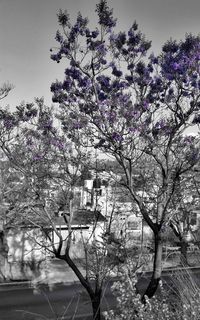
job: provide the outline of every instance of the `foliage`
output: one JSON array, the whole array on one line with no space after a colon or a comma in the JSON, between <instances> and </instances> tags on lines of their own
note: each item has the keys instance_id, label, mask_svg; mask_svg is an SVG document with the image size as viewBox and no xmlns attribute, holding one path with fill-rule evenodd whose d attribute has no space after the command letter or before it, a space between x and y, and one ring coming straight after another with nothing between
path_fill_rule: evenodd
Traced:
<instances>
[{"instance_id":1,"label":"foliage","mask_svg":"<svg viewBox=\"0 0 200 320\"><path fill-rule=\"evenodd\" d=\"M4 99L14 87L9 83L3 83L0 88L0 100Z\"/></svg>"},{"instance_id":2,"label":"foliage","mask_svg":"<svg viewBox=\"0 0 200 320\"><path fill-rule=\"evenodd\" d=\"M178 177L184 172L188 170L196 163L199 156L198 140L191 136L182 137L182 132L188 127L193 126L199 110L198 68L199 58L199 38L188 34L185 40L178 43L174 41L167 42L163 47L161 55L157 57L150 55L146 60L142 60L147 53L150 44L138 30L138 26L135 22L127 34L123 33L115 34L113 30L115 24L111 22L110 10L106 16L110 22L102 29L94 34L87 27L88 22L79 14L74 27L65 25L65 32L61 38L56 38L61 49L51 58L59 62L65 56L69 62L69 67L65 68L65 81L52 83L53 101L59 103L63 112L61 118L64 130L73 138L78 137L81 144L81 131L84 137L89 135L88 141L106 153L112 154L124 168L126 174L124 183L130 189L131 184L131 194L136 202L141 206L139 197L134 193L134 182L130 175L139 158L142 165L143 175L139 169L140 181L144 176L143 190L148 192L156 206L150 210L155 211L160 202L164 201L165 211L174 191ZM152 172L145 172L145 163L152 167ZM153 229L153 226L146 214L145 218ZM152 182L156 185L157 191L152 186ZM108 9L105 1L104 11ZM162 220L163 213L158 220ZM108 28L109 24L113 27Z\"/></svg>"},{"instance_id":3,"label":"foliage","mask_svg":"<svg viewBox=\"0 0 200 320\"><path fill-rule=\"evenodd\" d=\"M155 319L164 320L171 320L175 319L180 320L188 320L190 319L195 320L199 319L200 311L199 303L200 293L199 288L196 286L192 277L185 269L181 275L173 275L172 281L176 286L176 290L175 292L167 290L161 287L161 292L150 300L145 296L146 304L142 303L140 294L138 293L135 285L137 281L134 274L124 274L122 279L113 285L112 289L117 298L118 306L117 310L112 310L105 313L107 320L123 320L121 319L131 320L135 319L142 320L151 320Z\"/></svg>"},{"instance_id":4,"label":"foliage","mask_svg":"<svg viewBox=\"0 0 200 320\"><path fill-rule=\"evenodd\" d=\"M89 145L114 158L123 170L123 175L120 182L128 191L132 201L136 203L141 214L154 233L155 241L155 259L154 267L157 272L152 275L158 279L151 286L155 288L161 273L162 239L165 230L177 208L172 208L172 202L178 189L181 176L192 169L199 162L199 135L192 135L185 132L199 126L200 88L200 37L188 33L183 41L168 40L163 46L160 55L148 54L151 44L140 31L135 21L128 32L115 32L116 21L107 5L107 1L101 1L97 6L97 13L99 20L99 26L94 30L89 29L89 21L79 13L74 24L69 23L69 15L65 12L60 12L58 17L63 30L57 32L56 37L59 49L50 56L53 60L59 62L65 58L67 62L64 81L55 81L51 86L54 101L60 105L60 118L64 130L70 139L84 145ZM140 188L138 193L138 184Z\"/></svg>"},{"instance_id":5,"label":"foliage","mask_svg":"<svg viewBox=\"0 0 200 320\"><path fill-rule=\"evenodd\" d=\"M115 283L112 288L117 298L118 305L118 309L115 311L109 311L107 314L106 319L111 320L120 320L124 319L129 320L135 319L141 320L145 319L146 320L151 320L156 319L163 320L167 320L171 319L172 313L165 299L161 300L154 296L150 301L146 296L146 301L145 305L141 300L141 297L136 288L136 283L137 281L135 275L126 274L120 281Z\"/></svg>"},{"instance_id":6,"label":"foliage","mask_svg":"<svg viewBox=\"0 0 200 320\"><path fill-rule=\"evenodd\" d=\"M76 187L80 189L80 184L85 174L89 174L85 170L89 165L90 158L89 153L80 146L72 141L65 135L59 125L52 109L44 105L43 99L36 99L36 104L23 104L17 107L16 111L1 110L0 123L1 137L0 142L0 146L10 163L13 174L19 179L13 182L14 194L7 200L10 205L13 198L16 204L13 208L13 213L20 218L21 225L28 227L34 227L44 237L33 237L36 244L50 252L57 258L65 261L72 269L89 294L94 309L94 313L100 317L100 304L103 284L113 267L113 265L107 263L107 250L106 241L101 241L95 237L98 225L100 213L96 207L90 210L90 218L91 232L84 233L84 228L82 228L82 220L85 228L85 220L89 210L81 208L76 202ZM82 244L83 252L83 258L81 262L85 265L86 274L82 273L79 261L77 261L73 255L73 245L77 224L80 231L78 236ZM76 218L76 226L73 230L73 219ZM65 227L65 232L60 228L63 224ZM93 288L93 281L95 281L95 288Z\"/></svg>"}]
</instances>

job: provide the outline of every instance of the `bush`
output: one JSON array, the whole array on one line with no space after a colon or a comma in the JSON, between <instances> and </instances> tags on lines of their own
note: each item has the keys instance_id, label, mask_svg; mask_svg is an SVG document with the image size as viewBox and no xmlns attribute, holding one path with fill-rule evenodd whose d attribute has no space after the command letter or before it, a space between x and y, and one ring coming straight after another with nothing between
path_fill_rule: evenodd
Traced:
<instances>
[{"instance_id":1,"label":"bush","mask_svg":"<svg viewBox=\"0 0 200 320\"><path fill-rule=\"evenodd\" d=\"M122 279L113 285L112 289L117 299L118 310L106 312L105 316L106 320L155 320L153 319L162 320L200 320L200 289L192 283L194 278L187 276L187 281L177 277L176 282L176 291L165 290L161 285L161 292L158 296L154 296L151 300L146 297L146 304L142 303L141 298L136 289L136 278L134 274L127 273L123 275Z\"/></svg>"}]
</instances>

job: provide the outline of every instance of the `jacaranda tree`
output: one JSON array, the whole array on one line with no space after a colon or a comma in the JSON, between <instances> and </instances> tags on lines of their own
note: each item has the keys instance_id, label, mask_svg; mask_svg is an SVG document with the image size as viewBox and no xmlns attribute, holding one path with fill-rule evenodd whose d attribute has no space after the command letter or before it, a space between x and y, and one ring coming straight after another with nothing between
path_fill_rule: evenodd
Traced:
<instances>
[{"instance_id":1,"label":"jacaranda tree","mask_svg":"<svg viewBox=\"0 0 200 320\"><path fill-rule=\"evenodd\" d=\"M58 49L52 49L51 58L58 63L63 59L66 63L63 81L56 81L50 86L53 94L53 102L58 103L60 107L63 127L68 137L82 144L88 144L115 158L123 169L124 173L123 185L129 193L132 200L136 203L141 214L153 232L155 241L154 268L152 278L145 293L149 297L153 297L161 276L162 262L162 240L165 228L173 214L171 203L180 178L185 173L190 171L199 159L199 136L193 136L188 133L193 127L197 127L200 122L200 37L189 34L181 41L169 40L163 45L160 55L155 55L149 51L151 44L139 30L136 21L127 32L115 32L116 20L106 1L102 0L97 4L96 9L98 20L98 27L90 30L88 20L79 13L74 23L70 23L70 18L67 12L60 10L58 14L60 29L56 34ZM136 181L140 179L143 192L137 192ZM137 180L135 173L137 167Z\"/></svg>"},{"instance_id":2,"label":"jacaranda tree","mask_svg":"<svg viewBox=\"0 0 200 320\"><path fill-rule=\"evenodd\" d=\"M2 184L1 203L6 202L7 206L4 210L7 214L7 222L9 217L17 218L18 225L14 219L14 225L28 227L27 235L31 240L55 257L65 262L73 271L88 294L93 312L93 319L101 320L101 303L104 293L104 283L116 264L115 259L107 256L109 239L103 236L104 228L103 224L97 236L97 230L100 221L105 223L105 219L97 208L98 202L89 211L81 205L83 199L81 198L82 186L80 182L90 173L85 170L91 166L89 153L76 142L72 142L64 135L52 108L45 106L43 99L36 99L36 104L23 104L19 106L12 112L8 110L0 110L0 147L8 161L13 178L9 185L7 178L6 183L6 189ZM81 254L75 251L79 246L82 250ZM35 235L30 231L31 227L35 230ZM84 231L90 224L90 231ZM80 233L77 238L77 225ZM63 233L61 226L66 226Z\"/></svg>"}]
</instances>

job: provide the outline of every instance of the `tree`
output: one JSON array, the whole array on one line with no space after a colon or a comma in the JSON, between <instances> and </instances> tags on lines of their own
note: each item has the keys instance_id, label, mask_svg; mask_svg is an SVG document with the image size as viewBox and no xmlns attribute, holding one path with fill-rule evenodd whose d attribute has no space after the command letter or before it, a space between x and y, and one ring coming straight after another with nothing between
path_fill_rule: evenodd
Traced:
<instances>
[{"instance_id":1,"label":"tree","mask_svg":"<svg viewBox=\"0 0 200 320\"><path fill-rule=\"evenodd\" d=\"M16 216L13 216L11 213L13 206L12 200L15 197L11 196L12 199L9 206L5 198L9 198L11 194L13 195L15 193L12 187L12 179L10 179L10 175L8 174L10 166L9 163L2 153L0 155L0 182L1 186L0 199L0 253L1 259L0 264L1 266L0 271L2 279L6 279L7 277L6 272L7 274L8 260L8 254L7 235L8 231L13 225L13 223L16 223ZM9 93L13 89L13 85L9 83L3 83L0 88L0 100L3 100Z\"/></svg>"},{"instance_id":2,"label":"tree","mask_svg":"<svg viewBox=\"0 0 200 320\"><path fill-rule=\"evenodd\" d=\"M85 238L82 236L82 242L84 253L84 262L86 274L82 273L79 262L72 256L71 251L73 243L74 233L72 226L73 219L75 215L78 226L83 219L83 214L88 215L87 210L80 210L80 205L76 203L75 191L77 187L85 176L89 176L85 169L89 166L90 161L89 152L83 150L81 146L77 143L72 142L63 134L58 122L56 123L53 110L44 105L43 99L36 99L36 104L22 104L13 112L1 110L0 117L0 129L2 133L0 140L0 146L4 153L11 163L14 173L21 177L21 182L17 187L15 199L15 206L12 212L17 214L24 226L34 226L39 232L38 237L33 239L36 243L50 252L57 258L64 261L73 270L80 282L86 290L90 298L93 311L93 319L100 319L101 315L101 310L100 306L103 293L103 287L105 280L109 275L115 265L107 256L107 238L100 235L97 239L95 232L99 221L102 216L96 207L90 211L90 222L92 225L92 232ZM67 234L63 234L61 228L58 227L58 216L60 222L66 226ZM39 238L39 234L43 234L43 239ZM80 229L80 236L85 232ZM8 199L9 205L11 200Z\"/></svg>"},{"instance_id":3,"label":"tree","mask_svg":"<svg viewBox=\"0 0 200 320\"><path fill-rule=\"evenodd\" d=\"M3 83L0 88L0 100L4 99L14 87L9 83Z\"/></svg>"},{"instance_id":4,"label":"tree","mask_svg":"<svg viewBox=\"0 0 200 320\"><path fill-rule=\"evenodd\" d=\"M197 223L196 211L198 210L199 204L199 198L198 193L195 186L194 179L194 170L188 174L183 175L179 182L179 188L174 197L172 204L173 209L174 207L174 212L170 222L170 226L179 241L181 255L180 258L180 262L184 264L188 264L187 257L187 249L192 237L195 242L195 235L194 237L195 232L194 228Z\"/></svg>"},{"instance_id":5,"label":"tree","mask_svg":"<svg viewBox=\"0 0 200 320\"><path fill-rule=\"evenodd\" d=\"M186 130L190 130L200 122L199 108L200 104L199 94L200 80L199 68L200 50L200 37L189 34L181 41L169 40L163 45L161 53L157 56L153 54L148 55L151 44L139 30L136 21L127 32L114 33L116 22L106 1L102 0L96 7L98 19L98 28L91 30L88 26L88 20L79 13L74 24L71 24L68 13L60 11L58 15L58 21L61 27L61 31L57 31L56 38L58 45L57 51L52 53L51 58L58 63L64 58L67 62L64 81L56 81L50 86L53 94L53 102L59 103L63 128L71 139L78 139L82 145L89 145L116 159L124 172L124 178L121 182L128 191L132 200L136 203L144 219L153 231L155 244L154 266L151 280L145 294L149 297L153 296L159 283L162 267L162 240L165 227L169 222L171 214L170 206L180 178L184 174L190 171L197 162L199 157L199 136L182 135ZM138 193L135 181L135 168L143 192Z\"/></svg>"}]
</instances>

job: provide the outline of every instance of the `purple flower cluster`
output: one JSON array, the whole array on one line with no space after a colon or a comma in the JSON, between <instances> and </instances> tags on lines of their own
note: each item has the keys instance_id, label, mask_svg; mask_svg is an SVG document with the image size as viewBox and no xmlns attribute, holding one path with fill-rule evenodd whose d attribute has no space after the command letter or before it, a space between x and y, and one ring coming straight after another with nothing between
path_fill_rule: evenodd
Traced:
<instances>
[{"instance_id":1,"label":"purple flower cluster","mask_svg":"<svg viewBox=\"0 0 200 320\"><path fill-rule=\"evenodd\" d=\"M65 71L65 75L72 78L72 79L77 80L79 80L77 81L81 80L81 73L79 69L75 67L70 67L72 68L67 68Z\"/></svg>"},{"instance_id":2,"label":"purple flower cluster","mask_svg":"<svg viewBox=\"0 0 200 320\"><path fill-rule=\"evenodd\" d=\"M193 116L189 119L193 111L197 113L197 108L191 105L192 100L197 105L197 95L200 88L200 70L199 66L200 56L200 38L189 35L184 41L178 42L170 40L163 46L161 54L157 56L151 54L148 58L144 58L152 43L147 41L144 36L138 29L138 24L134 23L128 32L114 33L113 28L116 23L106 1L101 0L96 9L99 19L100 29L91 30L87 27L88 21L78 14L76 22L73 26L69 26L69 19L61 14L61 23L70 29L64 34L56 33L56 39L60 44L60 50L52 58L58 63L62 57L66 57L69 63L65 73L65 78L63 82L56 81L51 87L53 94L53 101L60 103L64 102L71 111L75 105L74 112L67 112L67 119L63 126L67 132L82 129L90 123L101 129L103 133L106 129L107 143L119 143L126 137L127 141L133 137L133 133L141 137L149 136L155 140L166 138L174 132L179 126L184 125L184 120L193 120L193 124L200 124L200 115ZM52 144L61 149L60 142L56 140ZM124 133L120 133L117 128L121 128L124 123ZM98 145L103 147L108 144L103 142Z\"/></svg>"},{"instance_id":3,"label":"purple flower cluster","mask_svg":"<svg viewBox=\"0 0 200 320\"><path fill-rule=\"evenodd\" d=\"M200 124L200 114L198 114L194 116L193 123L196 124Z\"/></svg>"},{"instance_id":4,"label":"purple flower cluster","mask_svg":"<svg viewBox=\"0 0 200 320\"><path fill-rule=\"evenodd\" d=\"M125 32L121 32L117 35L115 37L113 33L111 38L110 36L110 40L114 42L115 45L118 50L121 50L126 43L126 34Z\"/></svg>"},{"instance_id":5,"label":"purple flower cluster","mask_svg":"<svg viewBox=\"0 0 200 320\"><path fill-rule=\"evenodd\" d=\"M60 9L58 14L57 15L59 24L63 27L70 27L70 22L69 15L66 10L64 11L63 11Z\"/></svg>"},{"instance_id":6,"label":"purple flower cluster","mask_svg":"<svg viewBox=\"0 0 200 320\"><path fill-rule=\"evenodd\" d=\"M171 81L179 79L185 84L189 84L188 81L189 81L192 87L198 87L196 80L197 79L193 79L192 71L197 63L199 63L200 57L200 37L195 37L191 35L187 35L185 41L180 42L179 44L175 41L171 40L166 43L163 47L163 53L161 57L160 62L162 74L167 79ZM191 69L191 77L192 78L186 80L186 74L190 74Z\"/></svg>"},{"instance_id":7,"label":"purple flower cluster","mask_svg":"<svg viewBox=\"0 0 200 320\"><path fill-rule=\"evenodd\" d=\"M65 146L64 142L60 139L58 138L54 138L52 139L51 139L50 143L54 146L58 148L58 149L62 151L63 149L64 151Z\"/></svg>"},{"instance_id":8,"label":"purple flower cluster","mask_svg":"<svg viewBox=\"0 0 200 320\"><path fill-rule=\"evenodd\" d=\"M112 72L113 75L117 77L121 77L123 73L122 72L121 70L117 69L116 65L115 67L114 65Z\"/></svg>"},{"instance_id":9,"label":"purple flower cluster","mask_svg":"<svg viewBox=\"0 0 200 320\"><path fill-rule=\"evenodd\" d=\"M93 31L91 31L87 28L85 32L87 38L93 38L93 39L97 38L99 34L99 30L97 29Z\"/></svg>"},{"instance_id":10,"label":"purple flower cluster","mask_svg":"<svg viewBox=\"0 0 200 320\"><path fill-rule=\"evenodd\" d=\"M26 145L29 147L32 147L34 145L33 141L31 137L28 137L26 141Z\"/></svg>"},{"instance_id":11,"label":"purple flower cluster","mask_svg":"<svg viewBox=\"0 0 200 320\"><path fill-rule=\"evenodd\" d=\"M102 0L99 4L96 5L96 11L98 14L99 20L99 24L110 29L116 25L116 19L113 18L113 10L108 8L107 2L106 0Z\"/></svg>"},{"instance_id":12,"label":"purple flower cluster","mask_svg":"<svg viewBox=\"0 0 200 320\"><path fill-rule=\"evenodd\" d=\"M122 142L123 141L123 137L120 133L116 132L113 132L112 137L113 140L117 142Z\"/></svg>"},{"instance_id":13,"label":"purple flower cluster","mask_svg":"<svg viewBox=\"0 0 200 320\"><path fill-rule=\"evenodd\" d=\"M83 18L81 14L79 13L77 17L77 20L74 26L71 27L70 30L68 38L68 43L73 44L79 35L84 36L86 33L86 27L88 23L88 19L87 18Z\"/></svg>"},{"instance_id":14,"label":"purple flower cluster","mask_svg":"<svg viewBox=\"0 0 200 320\"><path fill-rule=\"evenodd\" d=\"M96 78L99 83L101 86L102 90L108 90L110 87L110 77L104 75L100 75L102 76L99 76Z\"/></svg>"},{"instance_id":15,"label":"purple flower cluster","mask_svg":"<svg viewBox=\"0 0 200 320\"><path fill-rule=\"evenodd\" d=\"M35 153L33 156L33 161L40 161L44 159L44 155L40 153Z\"/></svg>"},{"instance_id":16,"label":"purple flower cluster","mask_svg":"<svg viewBox=\"0 0 200 320\"><path fill-rule=\"evenodd\" d=\"M63 36L62 36L60 31L58 30L56 33L56 38L55 36L56 41L57 41L61 44L62 44L64 40Z\"/></svg>"},{"instance_id":17,"label":"purple flower cluster","mask_svg":"<svg viewBox=\"0 0 200 320\"><path fill-rule=\"evenodd\" d=\"M56 54L51 54L51 58L52 60L57 62L58 63L59 63L62 57L61 53L59 52L61 51L57 52Z\"/></svg>"}]
</instances>

